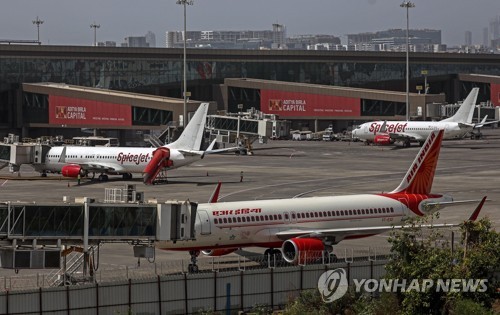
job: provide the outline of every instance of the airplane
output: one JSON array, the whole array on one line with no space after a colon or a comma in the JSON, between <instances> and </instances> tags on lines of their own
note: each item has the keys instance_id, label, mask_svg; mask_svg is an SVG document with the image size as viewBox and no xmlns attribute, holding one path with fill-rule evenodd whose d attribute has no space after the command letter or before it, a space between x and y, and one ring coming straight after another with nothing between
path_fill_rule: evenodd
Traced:
<instances>
[{"instance_id":1,"label":"airplane","mask_svg":"<svg viewBox=\"0 0 500 315\"><path fill-rule=\"evenodd\" d=\"M402 141L405 148L409 147L412 141L417 141L421 145L433 130L444 129L444 139L450 139L464 136L468 133L487 124L496 123L494 122L485 122L486 117L479 124L473 124L472 121L474 110L479 88L473 88L458 110L453 116L437 122L425 121L385 121L386 126L385 131L381 130L382 126L385 122L379 121L366 122L362 124L352 131L352 136L364 141L366 145L372 143L383 145L387 145L392 144L397 141Z\"/></svg>"},{"instance_id":2,"label":"airplane","mask_svg":"<svg viewBox=\"0 0 500 315\"><path fill-rule=\"evenodd\" d=\"M48 172L60 172L63 176L75 178L79 176L83 177L91 173L100 173L99 180L104 181L108 180L108 174L122 175L124 179L132 179L132 173L143 173L143 182L150 185L161 170L170 170L190 164L204 157L205 154L220 152L224 149L212 150L215 143L215 139L205 151L200 150L209 103L202 103L178 139L172 143L156 148L132 147L100 147L56 146L51 148L47 153L45 163L39 166L35 166L35 170L41 172L43 177Z\"/></svg>"},{"instance_id":3,"label":"airplane","mask_svg":"<svg viewBox=\"0 0 500 315\"><path fill-rule=\"evenodd\" d=\"M343 240L367 237L394 229L403 228L408 219L432 213L444 207L459 203L476 202L471 200L463 201L454 201L452 197L442 194L430 193L441 147L444 131L432 131L397 188L390 192L385 193L267 200L254 200L230 202L217 202L220 189L219 183L208 203L198 204L195 225L195 239L186 241L158 241L154 246L163 250L189 251L191 262L188 268L188 272L197 272L196 260L200 253L210 256L220 256L228 254L245 247L267 247L265 253L269 258L280 254L287 263L302 264L321 257L325 251L330 252L336 244ZM486 198L485 196L469 219L475 221ZM446 224L433 224L434 227L457 226Z\"/></svg>"}]
</instances>

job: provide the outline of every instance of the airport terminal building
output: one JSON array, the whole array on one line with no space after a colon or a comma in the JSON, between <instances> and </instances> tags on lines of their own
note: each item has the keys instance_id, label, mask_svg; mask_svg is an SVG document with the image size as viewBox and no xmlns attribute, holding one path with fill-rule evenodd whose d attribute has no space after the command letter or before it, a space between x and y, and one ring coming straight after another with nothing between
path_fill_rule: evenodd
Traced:
<instances>
[{"instance_id":1,"label":"airport terminal building","mask_svg":"<svg viewBox=\"0 0 500 315\"><path fill-rule=\"evenodd\" d=\"M85 128L150 130L178 122L182 108L183 49L63 46L0 45L0 131L17 133L23 136L54 135ZM389 52L252 50L251 50L188 49L187 54L187 89L191 94L190 110L202 101L214 101L217 109L232 112L253 108L297 122L297 126L316 128L322 123L338 122L339 127L361 121L375 119L404 119L406 113L405 92L405 53ZM417 119L431 119L436 117L427 104L447 102L452 103L463 99L474 86L480 86L479 102L489 101L496 106L500 105L500 60L497 55L430 53L410 53L410 117ZM97 112L114 112L123 110L124 126L110 119L94 123L74 124L48 119L55 108L75 104L77 98L81 105L83 100L115 104L93 105ZM64 86L51 83L61 83L75 90L63 92ZM423 93L424 82L428 83L428 94ZM147 98L157 96L155 102ZM99 91L106 91L106 97Z\"/></svg>"}]
</instances>

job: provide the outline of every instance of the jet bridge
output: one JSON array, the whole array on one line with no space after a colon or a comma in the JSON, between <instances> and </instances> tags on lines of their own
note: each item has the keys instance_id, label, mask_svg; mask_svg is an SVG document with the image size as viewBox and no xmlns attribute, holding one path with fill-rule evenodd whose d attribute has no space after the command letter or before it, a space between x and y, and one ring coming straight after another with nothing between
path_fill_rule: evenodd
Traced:
<instances>
[{"instance_id":1,"label":"jet bridge","mask_svg":"<svg viewBox=\"0 0 500 315\"><path fill-rule=\"evenodd\" d=\"M45 156L50 149L49 145L41 143L20 143L18 136L9 133L8 137L4 137L3 143L0 143L0 164L3 164L2 168L8 165L10 172L18 172L22 164L30 164L37 165L45 163Z\"/></svg>"},{"instance_id":2,"label":"jet bridge","mask_svg":"<svg viewBox=\"0 0 500 315\"><path fill-rule=\"evenodd\" d=\"M290 122L283 120L278 120L276 115L271 115L262 113L255 110L241 113L233 114L231 116L211 115L207 116L206 128L215 136L218 142L227 143L235 143L243 137L250 139L258 139L262 143L266 142L268 138L285 138L289 136Z\"/></svg>"},{"instance_id":3,"label":"jet bridge","mask_svg":"<svg viewBox=\"0 0 500 315\"><path fill-rule=\"evenodd\" d=\"M38 268L59 268L62 254L63 247L75 246L83 246L83 252L87 252L90 246L109 241L118 241L129 242L140 246L135 250L138 257L145 257L144 249L151 246L157 241L193 240L195 236L195 231L194 227L197 213L197 204L189 201L169 201L162 203L124 202L97 202L93 199L85 197L76 199L74 203L38 203L6 202L0 203L0 267L5 268L23 269Z\"/></svg>"}]
</instances>

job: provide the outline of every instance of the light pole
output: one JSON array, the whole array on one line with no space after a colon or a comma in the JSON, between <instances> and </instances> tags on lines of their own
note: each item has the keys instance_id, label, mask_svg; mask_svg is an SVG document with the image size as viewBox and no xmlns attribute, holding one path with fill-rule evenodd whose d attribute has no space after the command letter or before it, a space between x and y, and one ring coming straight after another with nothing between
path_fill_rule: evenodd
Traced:
<instances>
[{"instance_id":1,"label":"light pole","mask_svg":"<svg viewBox=\"0 0 500 315\"><path fill-rule=\"evenodd\" d=\"M41 45L40 39L40 35L39 28L40 30L40 25L44 23L44 21L39 19L38 15L36 18L36 20L33 20L32 23L37 26L37 40L39 45Z\"/></svg>"},{"instance_id":2,"label":"light pole","mask_svg":"<svg viewBox=\"0 0 500 315\"><path fill-rule=\"evenodd\" d=\"M408 122L409 118L409 8L411 8L415 7L415 4L409 1L405 1L399 6L405 8L406 8L406 20L407 24L406 31L406 119Z\"/></svg>"},{"instance_id":3,"label":"light pole","mask_svg":"<svg viewBox=\"0 0 500 315\"><path fill-rule=\"evenodd\" d=\"M94 29L94 46L97 46L96 31L97 28L100 28L100 25L95 23L95 20L94 23L90 25L91 26L89 27Z\"/></svg>"},{"instance_id":4,"label":"light pole","mask_svg":"<svg viewBox=\"0 0 500 315\"><path fill-rule=\"evenodd\" d=\"M184 19L183 42L183 125L184 129L187 124L187 89L186 84L187 86L186 79L186 35L187 37L186 30L186 6L189 5L193 5L193 0L177 0L176 3L177 4L183 5L184 13Z\"/></svg>"}]
</instances>

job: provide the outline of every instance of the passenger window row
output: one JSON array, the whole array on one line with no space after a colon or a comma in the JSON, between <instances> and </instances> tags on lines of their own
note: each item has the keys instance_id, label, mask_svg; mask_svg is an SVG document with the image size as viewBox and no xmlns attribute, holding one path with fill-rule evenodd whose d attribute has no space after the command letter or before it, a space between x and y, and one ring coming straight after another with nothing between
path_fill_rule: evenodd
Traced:
<instances>
[{"instance_id":1,"label":"passenger window row","mask_svg":"<svg viewBox=\"0 0 500 315\"><path fill-rule=\"evenodd\" d=\"M298 213L292 212L291 215L292 220L314 218L320 218L339 217L352 216L365 215L394 213L394 207L383 207L381 208L373 208L349 210L323 211L300 212ZM264 215L242 216L223 218L214 218L214 224L240 223L243 222L265 222L282 221L282 214L275 214L273 215ZM289 214L285 212L284 216L287 221L289 220Z\"/></svg>"}]
</instances>

